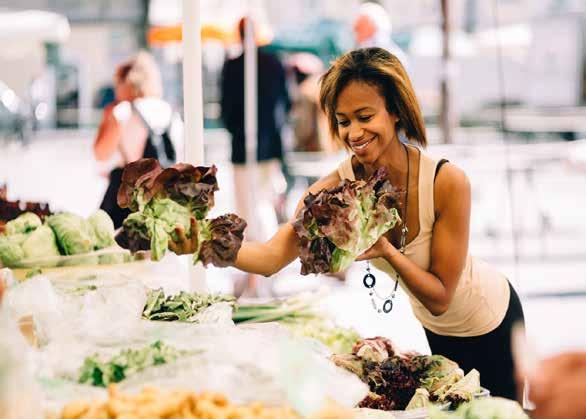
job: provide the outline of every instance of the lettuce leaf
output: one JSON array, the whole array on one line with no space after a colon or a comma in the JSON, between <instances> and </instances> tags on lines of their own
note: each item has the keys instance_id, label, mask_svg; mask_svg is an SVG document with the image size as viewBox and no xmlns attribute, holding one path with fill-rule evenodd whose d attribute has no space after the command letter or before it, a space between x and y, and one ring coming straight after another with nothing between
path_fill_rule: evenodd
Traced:
<instances>
[{"instance_id":1,"label":"lettuce leaf","mask_svg":"<svg viewBox=\"0 0 586 419\"><path fill-rule=\"evenodd\" d=\"M122 184L118 192L118 204L122 207L128 207L133 211L123 223L123 230L116 236L116 242L121 246L133 252L150 249L152 260L159 260L165 255L170 240L177 240L175 228L180 225L184 230L187 238L191 237L191 217L196 218L199 248L194 254L193 263L201 262L206 266L211 263L216 266L223 267L233 264L242 242L246 222L234 214L227 214L214 219L205 218L214 203L214 194L218 189L215 166L207 167L197 167L187 164L177 164L163 170L155 159L143 159L125 166L122 179Z\"/></svg>"},{"instance_id":2,"label":"lettuce leaf","mask_svg":"<svg viewBox=\"0 0 586 419\"><path fill-rule=\"evenodd\" d=\"M233 265L235 261L243 240L244 231L247 224L244 220L234 214L227 214L211 220L205 220L199 224L200 228L200 248L194 255L194 263L201 261L204 266L211 264L218 267L225 267Z\"/></svg>"},{"instance_id":3,"label":"lettuce leaf","mask_svg":"<svg viewBox=\"0 0 586 419\"><path fill-rule=\"evenodd\" d=\"M401 221L398 209L400 192L386 180L387 172L385 168L379 168L368 181L359 180L355 181L344 180L335 188L325 189L314 195L309 193L304 201L304 205L293 225L299 240L299 249L302 265L301 274L335 272L345 269L354 261L356 257L372 246L381 236Z\"/></svg>"},{"instance_id":4,"label":"lettuce leaf","mask_svg":"<svg viewBox=\"0 0 586 419\"><path fill-rule=\"evenodd\" d=\"M96 250L102 249L110 246L114 244L114 231L115 231L113 222L109 215L104 210L96 210L87 220L88 223L92 231L93 235L94 246Z\"/></svg>"},{"instance_id":5,"label":"lettuce leaf","mask_svg":"<svg viewBox=\"0 0 586 419\"><path fill-rule=\"evenodd\" d=\"M166 198L170 199L183 206L187 207L192 214L198 219L203 219L214 204L214 194L218 189L216 176L217 170L215 166L207 167L200 166L196 167L189 164L180 163L163 170L156 159L142 159L126 165L122 177L122 183L117 196L118 203L121 208L129 208L133 211L142 211L152 200Z\"/></svg>"},{"instance_id":6,"label":"lettuce leaf","mask_svg":"<svg viewBox=\"0 0 586 419\"><path fill-rule=\"evenodd\" d=\"M74 214L64 212L48 217L46 222L51 228L55 234L58 244L64 255L73 255L77 254L88 253L93 250L94 246L93 239L94 234L92 229L85 219Z\"/></svg>"},{"instance_id":7,"label":"lettuce leaf","mask_svg":"<svg viewBox=\"0 0 586 419\"><path fill-rule=\"evenodd\" d=\"M31 212L27 212L20 215L16 218L6 223L5 230L5 235L11 235L23 233L28 233L34 230L42 225L42 222L38 215Z\"/></svg>"}]
</instances>

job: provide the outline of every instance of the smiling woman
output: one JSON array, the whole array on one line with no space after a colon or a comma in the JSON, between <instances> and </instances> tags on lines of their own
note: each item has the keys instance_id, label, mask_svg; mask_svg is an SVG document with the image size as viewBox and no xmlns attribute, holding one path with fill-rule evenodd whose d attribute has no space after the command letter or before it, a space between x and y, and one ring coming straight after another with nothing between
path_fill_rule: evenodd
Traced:
<instances>
[{"instance_id":1,"label":"smiling woman","mask_svg":"<svg viewBox=\"0 0 586 419\"><path fill-rule=\"evenodd\" d=\"M465 173L454 165L436 161L420 150L427 145L424 123L410 80L398 59L388 51L378 48L368 48L349 52L338 59L321 79L320 103L328 118L332 136L349 150L350 156L333 172L312 185L306 193L314 196L324 189L334 188L344 180L368 179L380 168L393 186L405 192L401 212L402 223L385 234L356 260L368 260L399 283L408 295L414 313L423 325L433 353L443 355L457 362L466 372L474 368L480 371L482 383L493 395L515 398L516 392L510 343L513 322L523 321L523 312L517 294L503 275L484 262L469 255L468 250L471 198L470 185ZM299 255L301 242L292 226L294 220L286 224L266 243L244 242L233 265L239 269L269 276L285 267ZM298 206L298 214L305 204L303 199Z\"/></svg>"}]
</instances>

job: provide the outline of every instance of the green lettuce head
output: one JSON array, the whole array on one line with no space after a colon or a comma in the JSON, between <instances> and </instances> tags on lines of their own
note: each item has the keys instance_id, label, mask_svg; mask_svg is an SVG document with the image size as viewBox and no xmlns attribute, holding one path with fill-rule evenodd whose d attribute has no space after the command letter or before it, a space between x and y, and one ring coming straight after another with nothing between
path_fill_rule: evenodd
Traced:
<instances>
[{"instance_id":1,"label":"green lettuce head","mask_svg":"<svg viewBox=\"0 0 586 419\"><path fill-rule=\"evenodd\" d=\"M141 250L150 250L152 259L158 261L164 256L168 247L169 239L173 240L177 238L175 234L175 229L177 225L183 226L186 235L190 236L190 220L191 214L187 208L168 198L155 198L146 205L141 212L136 212L129 215L123 223L124 233L126 236L126 243L118 243L123 247L128 248L134 252ZM118 241L122 237L117 237Z\"/></svg>"},{"instance_id":2,"label":"green lettuce head","mask_svg":"<svg viewBox=\"0 0 586 419\"><path fill-rule=\"evenodd\" d=\"M102 249L110 246L114 244L114 231L115 231L113 222L109 215L104 211L100 209L92 214L87 220L87 222L93 234L93 238L94 246L96 250Z\"/></svg>"},{"instance_id":3,"label":"green lettuce head","mask_svg":"<svg viewBox=\"0 0 586 419\"><path fill-rule=\"evenodd\" d=\"M26 259L46 259L59 257L60 253L56 241L55 235L52 229L46 225L43 225L35 230L27 236L26 240L23 242L22 247Z\"/></svg>"},{"instance_id":4,"label":"green lettuce head","mask_svg":"<svg viewBox=\"0 0 586 419\"><path fill-rule=\"evenodd\" d=\"M24 257L24 252L20 244L27 237L23 234L17 234L19 235L5 236L0 236L0 261L2 266L8 267L12 267L18 264Z\"/></svg>"},{"instance_id":5,"label":"green lettuce head","mask_svg":"<svg viewBox=\"0 0 586 419\"><path fill-rule=\"evenodd\" d=\"M42 225L42 222L38 215L31 212L27 212L22 214L15 219L8 222L5 227L5 235L12 235L22 233L28 233L34 230Z\"/></svg>"},{"instance_id":6,"label":"green lettuce head","mask_svg":"<svg viewBox=\"0 0 586 419\"><path fill-rule=\"evenodd\" d=\"M92 229L89 225L82 217L69 213L61 213L49 217L46 222L51 228L55 234L59 246L65 255L70 255L88 253L94 249L93 237L94 233Z\"/></svg>"}]
</instances>

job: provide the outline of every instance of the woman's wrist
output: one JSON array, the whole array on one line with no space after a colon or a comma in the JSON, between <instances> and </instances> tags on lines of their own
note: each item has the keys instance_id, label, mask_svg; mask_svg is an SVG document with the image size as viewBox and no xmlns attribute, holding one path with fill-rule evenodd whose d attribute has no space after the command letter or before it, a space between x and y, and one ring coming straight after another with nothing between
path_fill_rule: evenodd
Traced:
<instances>
[{"instance_id":1,"label":"woman's wrist","mask_svg":"<svg viewBox=\"0 0 586 419\"><path fill-rule=\"evenodd\" d=\"M401 254L399 250L390 243L389 242L387 247L386 245L385 256L385 258L388 262L392 264L396 257Z\"/></svg>"}]
</instances>

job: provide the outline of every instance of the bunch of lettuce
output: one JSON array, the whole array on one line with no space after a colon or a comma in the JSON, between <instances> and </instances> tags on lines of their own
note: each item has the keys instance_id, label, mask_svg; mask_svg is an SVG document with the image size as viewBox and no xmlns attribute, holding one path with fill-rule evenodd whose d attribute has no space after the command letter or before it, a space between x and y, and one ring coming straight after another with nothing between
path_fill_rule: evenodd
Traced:
<instances>
[{"instance_id":1,"label":"bunch of lettuce","mask_svg":"<svg viewBox=\"0 0 586 419\"><path fill-rule=\"evenodd\" d=\"M142 317L149 320L196 322L198 314L214 304L224 302L234 305L235 300L234 296L196 293L189 293L182 291L178 294L174 295L165 295L163 288L148 291L147 301L143 310Z\"/></svg>"},{"instance_id":2,"label":"bunch of lettuce","mask_svg":"<svg viewBox=\"0 0 586 419\"><path fill-rule=\"evenodd\" d=\"M337 272L345 269L362 253L369 248L385 233L401 221L398 209L400 192L386 180L387 172L385 168L379 168L368 181L358 180L354 181L344 180L335 188L324 190L315 195L309 193L304 202L304 206L293 226L299 239L300 259L302 263L301 274Z\"/></svg>"},{"instance_id":3,"label":"bunch of lettuce","mask_svg":"<svg viewBox=\"0 0 586 419\"><path fill-rule=\"evenodd\" d=\"M120 207L134 211L124 220L122 232L116 237L116 241L123 247L135 252L141 250L150 250L152 260L159 260L164 256L170 242L178 239L175 230L180 225L188 238L192 238L191 217L196 219L198 246L193 257L193 261L223 267L233 264L242 242L246 222L234 214L228 214L212 219L205 218L214 203L214 194L218 189L215 166L209 167L197 167L187 164L176 164L164 170L156 159L141 159L126 166L123 173L121 186L118 192L118 203Z\"/></svg>"},{"instance_id":4,"label":"bunch of lettuce","mask_svg":"<svg viewBox=\"0 0 586 419\"><path fill-rule=\"evenodd\" d=\"M73 261L62 261L56 257L62 256L86 254L93 251L106 248L114 244L114 228L112 220L104 211L98 210L87 219L70 213L61 213L47 217L44 224L36 214L30 213L25 213L6 224L5 234L0 235L0 264L9 267L17 267L35 263L47 268L61 263L67 264ZM87 256L92 259L90 263L97 263L98 256ZM76 264L84 261L80 259L75 259Z\"/></svg>"},{"instance_id":5,"label":"bunch of lettuce","mask_svg":"<svg viewBox=\"0 0 586 419\"><path fill-rule=\"evenodd\" d=\"M181 356L189 353L187 352L178 350L173 347L167 345L159 340L144 348L123 350L119 353L111 358L106 360L96 354L85 359L84 363L80 369L78 383L86 383L95 386L106 387L111 383L116 383L149 367L172 362Z\"/></svg>"},{"instance_id":6,"label":"bunch of lettuce","mask_svg":"<svg viewBox=\"0 0 586 419\"><path fill-rule=\"evenodd\" d=\"M370 394L360 403L360 407L383 410L395 410L412 409L429 406L435 403L441 404L450 403L454 408L473 399L481 390L479 372L473 369L465 376L457 363L441 355L422 355L415 353L400 353L389 340L382 336L358 341L354 346L351 354L332 355L331 359L335 364L355 374L364 382L369 385Z\"/></svg>"}]
</instances>

